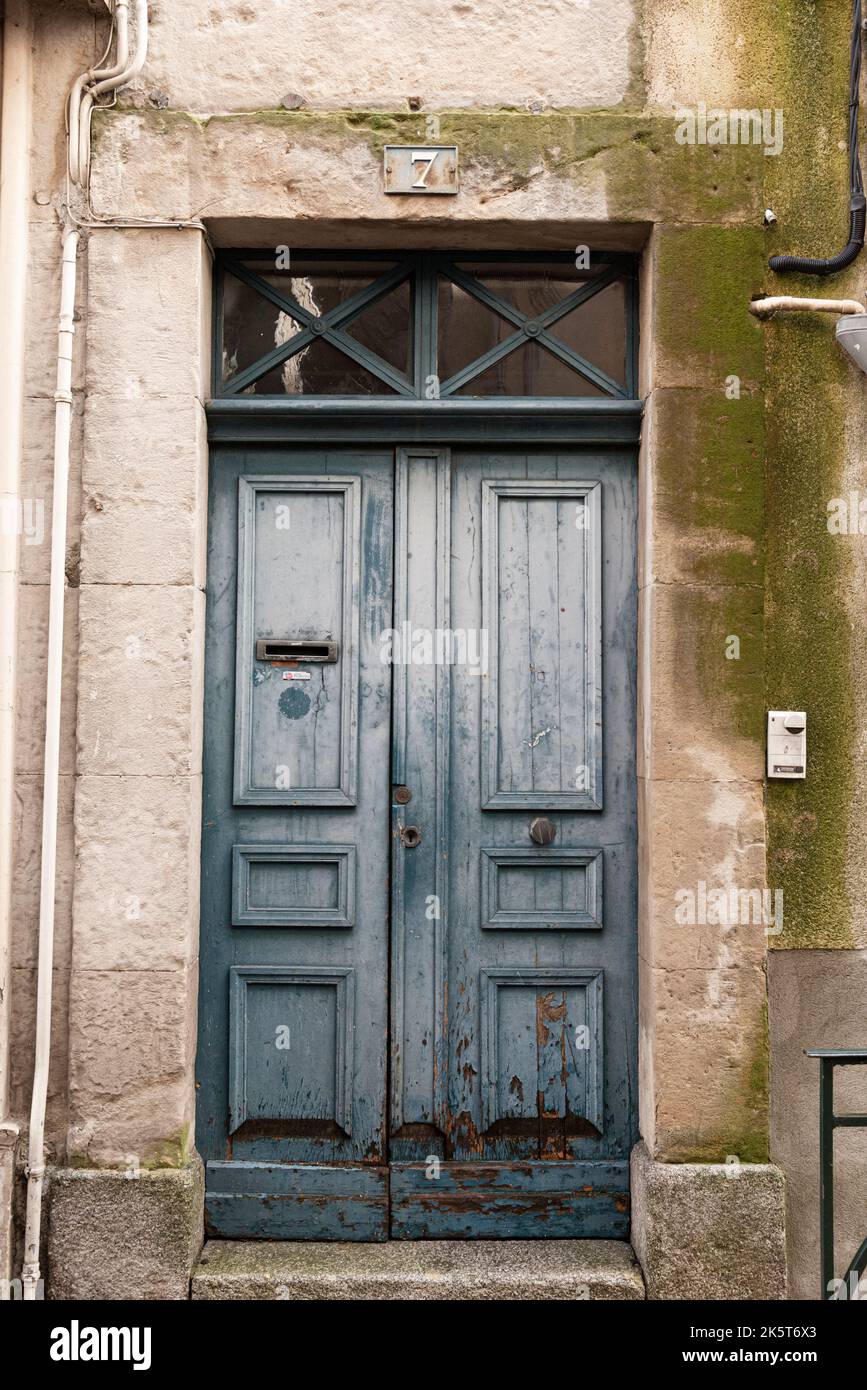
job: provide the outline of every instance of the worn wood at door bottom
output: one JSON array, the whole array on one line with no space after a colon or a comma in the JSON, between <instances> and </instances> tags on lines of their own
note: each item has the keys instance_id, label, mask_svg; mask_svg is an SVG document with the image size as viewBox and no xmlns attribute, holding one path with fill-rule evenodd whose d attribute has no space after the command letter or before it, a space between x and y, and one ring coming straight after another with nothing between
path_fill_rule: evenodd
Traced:
<instances>
[{"instance_id":1,"label":"worn wood at door bottom","mask_svg":"<svg viewBox=\"0 0 867 1390\"><path fill-rule=\"evenodd\" d=\"M225 1162L208 1162L205 1213L206 1232L213 1237L283 1240L329 1240L378 1241L388 1239L388 1168L357 1165L271 1164L239 1161Z\"/></svg>"},{"instance_id":2,"label":"worn wood at door bottom","mask_svg":"<svg viewBox=\"0 0 867 1390\"><path fill-rule=\"evenodd\" d=\"M629 1164L625 1161L535 1161L508 1163L439 1163L398 1163L391 1166L391 1237L404 1239L529 1238L622 1238L629 1234Z\"/></svg>"},{"instance_id":3,"label":"worn wood at door bottom","mask_svg":"<svg viewBox=\"0 0 867 1390\"><path fill-rule=\"evenodd\" d=\"M239 1239L380 1241L385 1239L538 1238L624 1238L629 1230L628 1162L622 1161L479 1163L397 1163L390 1168L355 1165L287 1165L232 1161L207 1164L206 1229L210 1236Z\"/></svg>"}]
</instances>

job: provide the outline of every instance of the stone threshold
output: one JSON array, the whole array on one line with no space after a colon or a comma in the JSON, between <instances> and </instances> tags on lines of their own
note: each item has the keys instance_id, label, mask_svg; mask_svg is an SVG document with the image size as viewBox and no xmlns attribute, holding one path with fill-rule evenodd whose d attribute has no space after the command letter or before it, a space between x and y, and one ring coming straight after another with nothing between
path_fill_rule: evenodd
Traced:
<instances>
[{"instance_id":1,"label":"stone threshold","mask_svg":"<svg viewBox=\"0 0 867 1390\"><path fill-rule=\"evenodd\" d=\"M394 1241L381 1243L208 1240L191 1275L192 1300L565 1300L644 1300L646 1287L630 1243L613 1240L544 1240Z\"/></svg>"}]
</instances>

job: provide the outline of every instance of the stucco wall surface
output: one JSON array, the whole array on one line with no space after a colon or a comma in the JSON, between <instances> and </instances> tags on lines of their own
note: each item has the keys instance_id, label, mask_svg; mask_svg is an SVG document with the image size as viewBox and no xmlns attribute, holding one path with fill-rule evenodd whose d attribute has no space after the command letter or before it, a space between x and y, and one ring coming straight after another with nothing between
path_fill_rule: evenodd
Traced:
<instances>
[{"instance_id":1,"label":"stucco wall surface","mask_svg":"<svg viewBox=\"0 0 867 1390\"><path fill-rule=\"evenodd\" d=\"M236 4L235 0L157 0L152 7L152 43L144 89L166 95L170 106L205 113L276 107L289 93L311 107L405 109L408 96L419 97L426 105L481 108L537 102L598 108L618 106L629 92L638 57L639 34L635 0L554 0L534 8L519 0L495 0L480 6L464 0L415 0L410 4L389 0L366 6L347 0L301 0L259 0Z\"/></svg>"}]
</instances>

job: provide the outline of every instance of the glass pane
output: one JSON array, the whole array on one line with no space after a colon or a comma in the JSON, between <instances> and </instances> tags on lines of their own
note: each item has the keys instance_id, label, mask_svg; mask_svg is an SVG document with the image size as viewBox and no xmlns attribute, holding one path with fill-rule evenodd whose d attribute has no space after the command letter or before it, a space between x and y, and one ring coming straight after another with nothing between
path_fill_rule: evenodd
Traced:
<instances>
[{"instance_id":1,"label":"glass pane","mask_svg":"<svg viewBox=\"0 0 867 1390\"><path fill-rule=\"evenodd\" d=\"M626 293L624 281L616 281L549 327L548 332L618 382L626 383ZM513 334L515 326L442 277L439 283L439 348L440 378L443 382ZM509 356L454 393L462 395L524 395L605 396L604 392L585 381L567 365L537 346L535 351L518 350L520 361ZM486 265L463 262L459 265L530 319L558 304L588 280L589 272L580 272L569 266ZM528 375L537 382L534 388L509 385Z\"/></svg>"},{"instance_id":2,"label":"glass pane","mask_svg":"<svg viewBox=\"0 0 867 1390\"><path fill-rule=\"evenodd\" d=\"M342 327L345 332L361 345L378 355L408 378L412 377L412 334L411 330L412 306L411 283L408 278L380 300L362 311L360 315Z\"/></svg>"},{"instance_id":3,"label":"glass pane","mask_svg":"<svg viewBox=\"0 0 867 1390\"><path fill-rule=\"evenodd\" d=\"M299 331L301 325L257 292L227 272L223 285L223 347L221 369L221 381L226 381Z\"/></svg>"},{"instance_id":4,"label":"glass pane","mask_svg":"<svg viewBox=\"0 0 867 1390\"><path fill-rule=\"evenodd\" d=\"M243 284L227 269L224 279L222 382L227 380L256 361L298 331L301 325L256 291ZM321 316L393 268L394 261L330 261L293 257L289 270L275 270L272 260L246 259L245 266L275 289L291 297L312 316ZM354 336L377 351L388 345L389 362L402 353L401 370L411 354L408 311L409 292L407 287L404 307L405 325L404 343L375 341L387 337L383 320L371 319L371 327ZM400 300L396 310L391 311L389 325L395 328L395 338L399 337ZM273 394L273 379L272 392L264 392L261 383L256 383L255 394ZM285 394L287 388L278 386L278 394ZM304 386L305 394L312 389ZM388 392L383 383L380 389Z\"/></svg>"},{"instance_id":5,"label":"glass pane","mask_svg":"<svg viewBox=\"0 0 867 1390\"><path fill-rule=\"evenodd\" d=\"M515 326L490 310L485 305L441 275L438 279L438 375L442 384L456 373L515 332Z\"/></svg>"},{"instance_id":6,"label":"glass pane","mask_svg":"<svg viewBox=\"0 0 867 1390\"><path fill-rule=\"evenodd\" d=\"M535 342L529 340L526 345L519 347L454 393L460 397L521 396L605 397L606 393L600 390Z\"/></svg>"},{"instance_id":7,"label":"glass pane","mask_svg":"<svg viewBox=\"0 0 867 1390\"><path fill-rule=\"evenodd\" d=\"M624 281L617 281L597 293L584 303L550 327L549 332L620 384L626 386L627 352L626 325L627 318L626 289Z\"/></svg>"},{"instance_id":8,"label":"glass pane","mask_svg":"<svg viewBox=\"0 0 867 1390\"><path fill-rule=\"evenodd\" d=\"M390 387L323 339L318 339L257 381L241 394L272 395L395 395Z\"/></svg>"},{"instance_id":9,"label":"glass pane","mask_svg":"<svg viewBox=\"0 0 867 1390\"><path fill-rule=\"evenodd\" d=\"M550 264L526 262L480 262L462 261L456 263L460 269L476 277L493 292L531 318L560 302L603 268L601 264L593 265L591 269L579 270L570 262Z\"/></svg>"},{"instance_id":10,"label":"glass pane","mask_svg":"<svg viewBox=\"0 0 867 1390\"><path fill-rule=\"evenodd\" d=\"M245 256L243 264L263 281L296 302L299 313L285 312L226 269L223 280L223 349L220 380L226 383L304 330L304 318L324 316L403 262L394 257L380 260L372 252L364 256L293 255L290 268L278 269L271 254ZM535 318L560 304L605 267L601 261L590 270L577 270L570 261L476 261L469 257L453 263L526 318ZM438 376L443 384L517 333L515 324L439 274L436 288L438 307ZM618 383L626 385L628 292L626 280L618 280L554 323L548 333ZM318 340L245 390L246 395L390 395L394 392L371 371ZM606 394L537 343L527 343L462 386L453 394L478 397L508 395L602 397ZM419 324L412 275L401 283L340 328L346 336L412 381Z\"/></svg>"}]
</instances>

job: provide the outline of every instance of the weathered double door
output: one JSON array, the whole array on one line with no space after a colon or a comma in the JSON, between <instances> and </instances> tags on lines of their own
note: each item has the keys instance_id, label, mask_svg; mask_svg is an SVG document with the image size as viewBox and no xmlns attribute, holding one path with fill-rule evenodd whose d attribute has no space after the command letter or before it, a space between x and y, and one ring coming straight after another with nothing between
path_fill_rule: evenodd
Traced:
<instances>
[{"instance_id":1,"label":"weathered double door","mask_svg":"<svg viewBox=\"0 0 867 1390\"><path fill-rule=\"evenodd\" d=\"M577 449L471 448L222 449L213 456L209 550L198 1141L207 1164L207 1223L215 1236L316 1239L617 1236L628 1230L628 1152L634 1137L635 1002L635 460L628 448Z\"/></svg>"}]
</instances>

